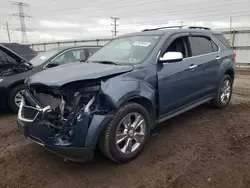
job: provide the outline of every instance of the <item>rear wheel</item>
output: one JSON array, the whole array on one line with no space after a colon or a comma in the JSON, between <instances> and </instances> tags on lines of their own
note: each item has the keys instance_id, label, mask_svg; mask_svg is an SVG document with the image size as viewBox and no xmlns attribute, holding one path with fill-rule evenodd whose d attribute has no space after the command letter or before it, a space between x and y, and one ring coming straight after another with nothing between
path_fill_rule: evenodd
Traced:
<instances>
[{"instance_id":1,"label":"rear wheel","mask_svg":"<svg viewBox=\"0 0 250 188\"><path fill-rule=\"evenodd\" d=\"M19 85L15 87L9 92L8 103L8 104L12 111L17 112L19 108L21 102L22 96L24 92L24 87L23 85Z\"/></svg>"},{"instance_id":2,"label":"rear wheel","mask_svg":"<svg viewBox=\"0 0 250 188\"><path fill-rule=\"evenodd\" d=\"M139 155L148 141L150 133L150 118L148 113L145 108L140 105L136 103L127 103L119 109L117 111L112 119L107 126L102 135L100 141L100 147L102 152L110 159L118 163L124 163L129 161L133 159Z\"/></svg>"},{"instance_id":3,"label":"rear wheel","mask_svg":"<svg viewBox=\"0 0 250 188\"><path fill-rule=\"evenodd\" d=\"M233 80L229 75L225 75L222 80L219 88L217 92L216 96L211 102L211 104L215 107L219 108L223 108L227 106L228 106L229 103L231 99L233 86Z\"/></svg>"}]
</instances>

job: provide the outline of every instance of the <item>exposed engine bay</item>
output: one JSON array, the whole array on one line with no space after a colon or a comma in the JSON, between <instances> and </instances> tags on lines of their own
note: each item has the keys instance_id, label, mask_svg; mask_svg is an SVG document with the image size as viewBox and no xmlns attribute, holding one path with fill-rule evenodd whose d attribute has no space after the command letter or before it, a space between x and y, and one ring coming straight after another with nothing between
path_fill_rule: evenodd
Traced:
<instances>
[{"instance_id":1,"label":"exposed engine bay","mask_svg":"<svg viewBox=\"0 0 250 188\"><path fill-rule=\"evenodd\" d=\"M22 118L24 118L28 121L32 120L37 121L47 126L57 132L63 131L67 132L79 121L86 115L90 116L95 113L104 113L106 110L101 109L99 103L99 91L101 87L99 83L84 84L84 87L79 88L79 83L72 83L65 86L59 89L50 87L43 85L37 85L31 86L27 88L24 94L24 101L22 101L26 104L22 106L21 113ZM78 85L78 87L75 86Z\"/></svg>"},{"instance_id":2,"label":"exposed engine bay","mask_svg":"<svg viewBox=\"0 0 250 188\"><path fill-rule=\"evenodd\" d=\"M12 63L5 64L1 63L2 62L3 62L0 58L0 72L0 76L5 77L5 76L9 76L23 72L30 70L32 67L32 65L28 63L24 62L17 64L10 64Z\"/></svg>"}]
</instances>

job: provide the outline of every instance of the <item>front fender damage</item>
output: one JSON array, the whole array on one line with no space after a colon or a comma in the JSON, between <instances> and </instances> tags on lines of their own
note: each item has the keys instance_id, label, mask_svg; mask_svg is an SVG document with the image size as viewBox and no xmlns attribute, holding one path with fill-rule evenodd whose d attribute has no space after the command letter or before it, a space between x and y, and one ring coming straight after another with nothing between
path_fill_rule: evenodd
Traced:
<instances>
[{"instance_id":1,"label":"front fender damage","mask_svg":"<svg viewBox=\"0 0 250 188\"><path fill-rule=\"evenodd\" d=\"M117 80L115 79L109 80L109 82L106 82L101 85L101 89L100 94L102 98L103 103L102 105L108 107L106 108L116 109L120 107L123 104L131 99L138 98L144 98L148 100L152 105L152 107L155 107L156 102L156 94L155 87L150 85L147 83L141 80L131 79L122 79L122 78Z\"/></svg>"}]
</instances>

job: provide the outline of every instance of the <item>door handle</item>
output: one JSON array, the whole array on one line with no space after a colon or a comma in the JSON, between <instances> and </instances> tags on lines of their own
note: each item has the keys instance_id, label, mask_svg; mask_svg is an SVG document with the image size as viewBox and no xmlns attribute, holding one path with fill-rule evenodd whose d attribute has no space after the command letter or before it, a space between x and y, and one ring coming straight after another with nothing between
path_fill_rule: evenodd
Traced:
<instances>
[{"instance_id":1,"label":"door handle","mask_svg":"<svg viewBox=\"0 0 250 188\"><path fill-rule=\"evenodd\" d=\"M193 69L197 67L197 65L190 65L189 69Z\"/></svg>"},{"instance_id":2,"label":"door handle","mask_svg":"<svg viewBox=\"0 0 250 188\"><path fill-rule=\"evenodd\" d=\"M222 57L218 56L217 55L216 60L220 60L221 58Z\"/></svg>"}]
</instances>

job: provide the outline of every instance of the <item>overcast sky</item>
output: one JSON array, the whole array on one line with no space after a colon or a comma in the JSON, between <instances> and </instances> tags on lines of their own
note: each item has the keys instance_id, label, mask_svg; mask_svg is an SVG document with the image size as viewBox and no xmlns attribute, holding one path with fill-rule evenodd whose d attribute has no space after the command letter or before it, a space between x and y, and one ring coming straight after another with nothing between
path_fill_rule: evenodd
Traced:
<instances>
[{"instance_id":1,"label":"overcast sky","mask_svg":"<svg viewBox=\"0 0 250 188\"><path fill-rule=\"evenodd\" d=\"M87 38L96 38L111 37L111 16L120 18L118 27L119 35L126 33L138 31L148 28L171 25L194 25L205 26L215 28L230 28L230 17L232 17L232 27L250 27L250 1L248 0L158 0L94 0L90 1L82 0L23 0L22 2L30 4L30 7L24 7L24 12L33 17L26 20L26 26L33 31L28 33L29 43L52 41ZM10 1L6 0L1 0L0 11L0 42L7 42L8 38L6 30L5 22L8 21L10 28L10 34L13 42L20 42L21 37L20 32L14 30L20 27L20 19L8 15L18 12L18 7L11 5Z\"/></svg>"}]
</instances>

